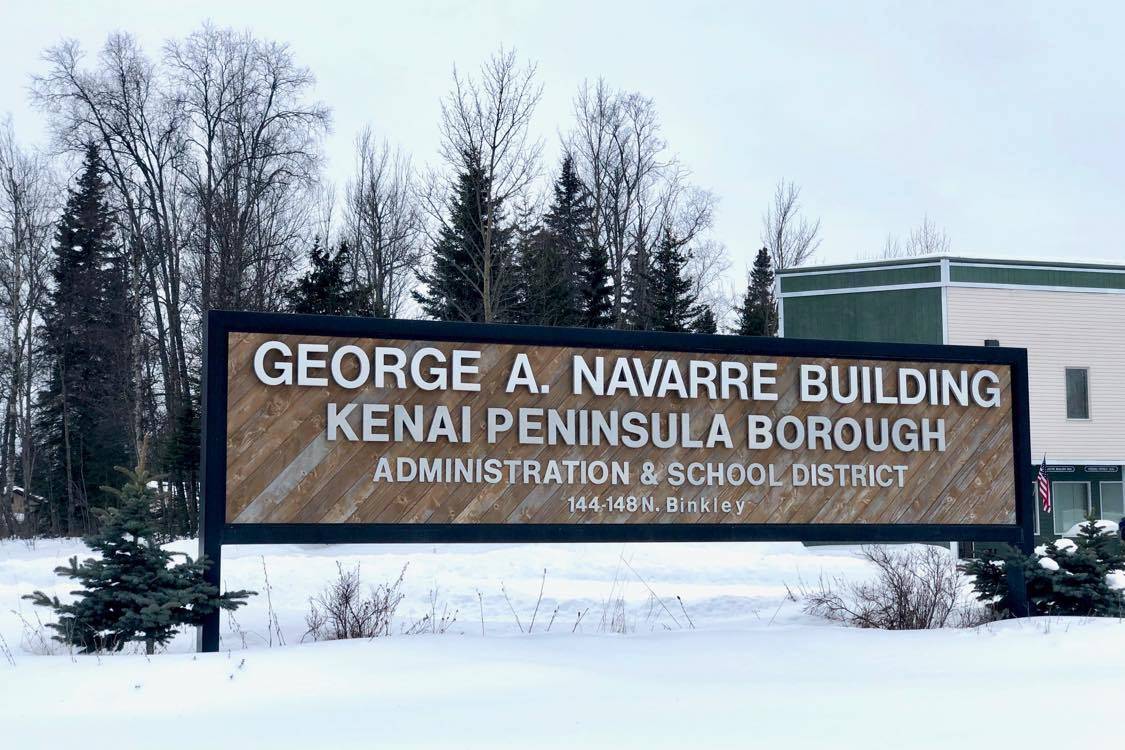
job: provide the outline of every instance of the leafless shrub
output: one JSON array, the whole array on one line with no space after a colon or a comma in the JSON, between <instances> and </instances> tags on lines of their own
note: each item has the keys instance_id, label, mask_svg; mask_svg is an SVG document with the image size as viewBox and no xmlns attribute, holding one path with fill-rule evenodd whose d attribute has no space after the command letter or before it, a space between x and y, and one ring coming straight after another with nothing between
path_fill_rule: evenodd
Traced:
<instances>
[{"instance_id":1,"label":"leafless shrub","mask_svg":"<svg viewBox=\"0 0 1125 750\"><path fill-rule=\"evenodd\" d=\"M269 579L265 558L261 555L261 559L264 581L264 587L266 596L268 616L268 647L274 646L275 635L279 646L285 646L285 641L276 612L272 605L272 588Z\"/></svg>"},{"instance_id":2,"label":"leafless shrub","mask_svg":"<svg viewBox=\"0 0 1125 750\"><path fill-rule=\"evenodd\" d=\"M652 632L660 622L660 618L661 614L657 597L650 592L650 593L645 605L644 622ZM663 626L667 629L666 625Z\"/></svg>"},{"instance_id":3,"label":"leafless shrub","mask_svg":"<svg viewBox=\"0 0 1125 750\"><path fill-rule=\"evenodd\" d=\"M619 560L619 565L615 572L608 595L602 604L601 618L598 627L598 632L609 632L623 634L628 633L628 623L626 615L626 606L624 596L625 582L621 580L621 564L626 563L623 555Z\"/></svg>"},{"instance_id":4,"label":"leafless shrub","mask_svg":"<svg viewBox=\"0 0 1125 750\"><path fill-rule=\"evenodd\" d=\"M650 600L654 614L658 614L656 611L657 604L678 628L682 628L681 624L672 611L652 587L628 561L622 558L624 564L645 587L650 595Z\"/></svg>"},{"instance_id":5,"label":"leafless shrub","mask_svg":"<svg viewBox=\"0 0 1125 750\"><path fill-rule=\"evenodd\" d=\"M310 609L306 617L307 630L305 636L317 641L380 637L390 635L391 622L398 607L404 597L401 588L407 568L405 564L393 583L380 584L366 596L362 593L362 584L359 564L348 571L337 561L338 577L322 593L310 599Z\"/></svg>"},{"instance_id":6,"label":"leafless shrub","mask_svg":"<svg viewBox=\"0 0 1125 750\"><path fill-rule=\"evenodd\" d=\"M676 598L680 606L682 613L688 624L690 629L694 630L695 628L694 622L688 613L681 597L677 594Z\"/></svg>"},{"instance_id":7,"label":"leafless shrub","mask_svg":"<svg viewBox=\"0 0 1125 750\"><path fill-rule=\"evenodd\" d=\"M237 619L233 610L227 610L226 613L228 624L228 629L236 635L240 640L241 646L244 651L247 647L247 636L250 635L241 625Z\"/></svg>"},{"instance_id":8,"label":"leafless shrub","mask_svg":"<svg viewBox=\"0 0 1125 750\"><path fill-rule=\"evenodd\" d=\"M30 622L23 614L15 610L10 610L19 620L22 626L21 639L21 649L36 655L55 655L60 653L64 647L73 659L73 646L69 644L69 638L65 646L54 640L37 613L34 614L34 623Z\"/></svg>"},{"instance_id":9,"label":"leafless shrub","mask_svg":"<svg viewBox=\"0 0 1125 750\"><path fill-rule=\"evenodd\" d=\"M516 611L506 590L505 586L502 581L501 587L502 593L506 601L518 627L521 633L525 632L517 612Z\"/></svg>"},{"instance_id":10,"label":"leafless shrub","mask_svg":"<svg viewBox=\"0 0 1125 750\"><path fill-rule=\"evenodd\" d=\"M485 627L483 605L483 596L481 592L477 589L478 602L480 610L481 636L485 636Z\"/></svg>"},{"instance_id":11,"label":"leafless shrub","mask_svg":"<svg viewBox=\"0 0 1125 750\"><path fill-rule=\"evenodd\" d=\"M431 589L429 596L430 611L403 629L403 633L407 635L427 634L445 634L457 620L458 610L449 611L448 604L443 602L439 608L439 595L437 587Z\"/></svg>"},{"instance_id":12,"label":"leafless shrub","mask_svg":"<svg viewBox=\"0 0 1125 750\"><path fill-rule=\"evenodd\" d=\"M964 582L957 569L955 560L936 547L912 547L896 550L880 546L863 548L863 557L876 567L875 580L859 583L838 579L826 580L822 578L813 590L801 589L805 612L855 627L894 630L912 630L979 625L981 613L964 602Z\"/></svg>"},{"instance_id":13,"label":"leafless shrub","mask_svg":"<svg viewBox=\"0 0 1125 750\"><path fill-rule=\"evenodd\" d=\"M619 596L610 600L603 609L602 621L599 628L600 632L608 632L620 634L627 634L631 629L628 621L625 600L623 596Z\"/></svg>"},{"instance_id":14,"label":"leafless shrub","mask_svg":"<svg viewBox=\"0 0 1125 750\"><path fill-rule=\"evenodd\" d=\"M12 667L17 666L11 649L2 635L0 635L0 653L2 653L5 659Z\"/></svg>"},{"instance_id":15,"label":"leafless shrub","mask_svg":"<svg viewBox=\"0 0 1125 750\"><path fill-rule=\"evenodd\" d=\"M528 632L533 632L535 622L543 596L545 585L545 581L547 574L547 569L545 568L543 572L538 598L530 621Z\"/></svg>"},{"instance_id":16,"label":"leafless shrub","mask_svg":"<svg viewBox=\"0 0 1125 750\"><path fill-rule=\"evenodd\" d=\"M559 612L561 607L560 605L556 605L556 606L547 625L546 632L550 632L552 626Z\"/></svg>"}]
</instances>

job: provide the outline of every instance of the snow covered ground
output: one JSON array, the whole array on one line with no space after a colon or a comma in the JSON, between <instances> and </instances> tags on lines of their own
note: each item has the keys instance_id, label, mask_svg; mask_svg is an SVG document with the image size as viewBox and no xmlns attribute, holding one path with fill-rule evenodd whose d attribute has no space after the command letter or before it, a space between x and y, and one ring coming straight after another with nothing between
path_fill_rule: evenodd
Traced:
<instances>
[{"instance_id":1,"label":"snow covered ground","mask_svg":"<svg viewBox=\"0 0 1125 750\"><path fill-rule=\"evenodd\" d=\"M224 625L224 654L193 655L193 636L184 634L164 654L73 657L60 647L43 647L35 615L48 616L18 598L32 589L67 592L50 570L84 548L72 541L40 540L33 545L0 541L0 633L12 659L0 658L0 732L4 746L282 748L387 747L493 748L506 747L944 747L969 738L975 746L1074 741L1077 709L1050 696L1085 694L1112 716L1125 704L1125 622L1043 618L974 629L899 633L851 630L808 617L785 594L822 576L860 577L869 573L855 548L767 544L708 544L229 547L224 552L224 585L262 592ZM309 598L334 576L337 562L359 568L370 585L394 579L407 562L403 602L392 638L300 645ZM404 635L399 631L430 610L433 600L458 616L446 635ZM604 625L623 606L626 635Z\"/></svg>"}]
</instances>

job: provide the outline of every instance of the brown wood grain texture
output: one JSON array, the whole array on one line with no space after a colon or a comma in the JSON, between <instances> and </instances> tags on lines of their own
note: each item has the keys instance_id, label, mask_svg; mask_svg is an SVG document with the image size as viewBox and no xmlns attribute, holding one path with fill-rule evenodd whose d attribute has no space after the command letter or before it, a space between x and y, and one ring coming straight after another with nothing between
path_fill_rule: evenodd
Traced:
<instances>
[{"instance_id":1,"label":"brown wood grain texture","mask_svg":"<svg viewBox=\"0 0 1125 750\"><path fill-rule=\"evenodd\" d=\"M799 364L882 366L887 391L893 393L899 367L964 369L973 374L980 365L591 349L557 347L234 333L229 334L226 461L227 521L231 523L652 523L1011 524L1015 522L1010 369L1001 365L988 366L1000 377L1001 406L838 404L832 400L808 404L797 399ZM423 391L413 386L377 389L369 382L361 388L262 385L252 370L256 347L268 340L297 343L355 344L367 350L390 345L409 353L430 345L448 354L457 348L480 351L480 392ZM735 446L731 448L519 445L514 428L491 446L485 439L484 419L489 406L514 410L524 406L690 414L693 434L704 432L717 410L726 416ZM577 395L571 394L571 356L583 356L634 357L646 364L655 359L772 362L778 364L777 401ZM829 417L945 419L946 451L915 451L823 450L747 449L745 423L749 414ZM632 481L628 486L377 482L371 477L381 456L423 458L629 461ZM327 403L378 403L473 408L473 441L467 444L328 441L325 436ZM676 461L774 464L783 486L670 486L662 469ZM791 464L907 465L904 487L793 486L790 481ZM655 497L653 512L570 512L569 496ZM666 513L662 504L666 496L746 501L745 512ZM527 353L538 381L551 385L547 394L504 393L504 384L518 352ZM640 470L644 461L653 461L663 479L655 487L640 483Z\"/></svg>"}]
</instances>

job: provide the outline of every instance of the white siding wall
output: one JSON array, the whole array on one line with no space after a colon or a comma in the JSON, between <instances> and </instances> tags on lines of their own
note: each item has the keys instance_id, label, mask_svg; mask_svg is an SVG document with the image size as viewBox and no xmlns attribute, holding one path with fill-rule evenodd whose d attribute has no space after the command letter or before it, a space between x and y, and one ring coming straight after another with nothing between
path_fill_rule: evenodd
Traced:
<instances>
[{"instance_id":1,"label":"white siding wall","mask_svg":"<svg viewBox=\"0 0 1125 750\"><path fill-rule=\"evenodd\" d=\"M1000 345L1028 348L1032 457L1037 463L1046 452L1048 462L1087 461L1125 462L1125 294L1011 289L950 287L948 291L948 344L981 346L986 339L999 339ZM1089 368L1090 419L1081 421L1066 419L1065 371L1068 366Z\"/></svg>"}]
</instances>

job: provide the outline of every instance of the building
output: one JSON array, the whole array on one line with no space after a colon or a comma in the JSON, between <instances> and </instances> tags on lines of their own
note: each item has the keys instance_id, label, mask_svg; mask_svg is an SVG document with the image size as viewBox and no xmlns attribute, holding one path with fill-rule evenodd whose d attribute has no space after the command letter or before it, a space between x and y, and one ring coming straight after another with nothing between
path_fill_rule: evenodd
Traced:
<instances>
[{"instance_id":1,"label":"building","mask_svg":"<svg viewBox=\"0 0 1125 750\"><path fill-rule=\"evenodd\" d=\"M778 273L779 336L910 343L1023 347L1028 350L1031 445L1033 458L1045 457L1053 495L1053 512L1037 511L1036 535L1053 538L1067 532L1091 510L1100 518L1119 521L1125 514L1121 468L1125 465L1125 265L976 259L942 256L790 269Z\"/></svg>"},{"instance_id":2,"label":"building","mask_svg":"<svg viewBox=\"0 0 1125 750\"><path fill-rule=\"evenodd\" d=\"M32 494L30 504L28 503L26 491L21 486L12 486L11 491L11 508L14 519L17 523L23 523L27 517L29 509L29 505L36 506L40 504L43 498L38 495Z\"/></svg>"}]
</instances>

